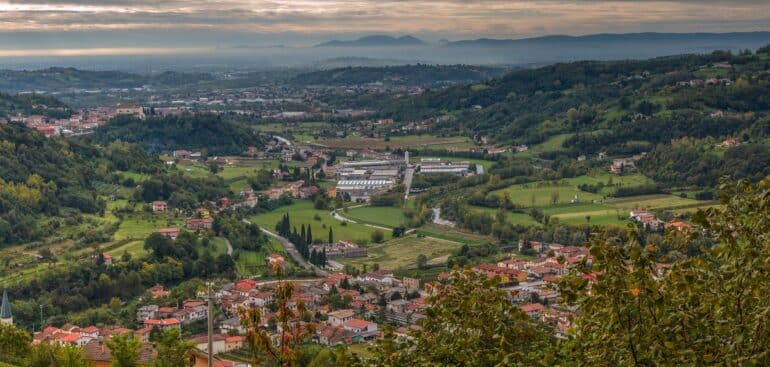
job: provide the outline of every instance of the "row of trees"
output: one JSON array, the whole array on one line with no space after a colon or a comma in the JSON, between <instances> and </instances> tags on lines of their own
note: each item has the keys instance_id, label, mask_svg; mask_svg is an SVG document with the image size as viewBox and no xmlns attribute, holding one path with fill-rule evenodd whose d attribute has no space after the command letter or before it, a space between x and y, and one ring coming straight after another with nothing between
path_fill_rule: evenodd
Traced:
<instances>
[{"instance_id":1,"label":"row of trees","mask_svg":"<svg viewBox=\"0 0 770 367\"><path fill-rule=\"evenodd\" d=\"M298 233L296 226L292 226L289 214L285 213L281 220L276 225L276 230L279 235L286 238L295 245L301 256L309 261L313 264L320 266L325 266L327 262L325 249L319 252L311 248L314 243L321 242L313 237L311 225L302 224ZM334 244L334 236L332 227L329 227L327 244Z\"/></svg>"}]
</instances>

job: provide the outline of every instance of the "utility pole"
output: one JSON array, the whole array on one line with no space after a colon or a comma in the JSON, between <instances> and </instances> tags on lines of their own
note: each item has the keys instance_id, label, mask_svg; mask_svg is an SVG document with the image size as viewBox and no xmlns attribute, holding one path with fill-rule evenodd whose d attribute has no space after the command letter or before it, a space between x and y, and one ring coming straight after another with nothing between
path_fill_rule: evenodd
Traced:
<instances>
[{"instance_id":1,"label":"utility pole","mask_svg":"<svg viewBox=\"0 0 770 367\"><path fill-rule=\"evenodd\" d=\"M208 331L207 335L208 349L208 367L213 367L213 302L212 285L210 281L207 284L208 308Z\"/></svg>"}]
</instances>

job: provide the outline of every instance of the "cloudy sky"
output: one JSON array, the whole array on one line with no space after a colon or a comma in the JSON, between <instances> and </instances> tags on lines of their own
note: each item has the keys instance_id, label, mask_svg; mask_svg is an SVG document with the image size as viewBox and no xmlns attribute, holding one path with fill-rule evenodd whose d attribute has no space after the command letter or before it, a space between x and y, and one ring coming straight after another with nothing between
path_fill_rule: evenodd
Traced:
<instances>
[{"instance_id":1,"label":"cloudy sky","mask_svg":"<svg viewBox=\"0 0 770 367\"><path fill-rule=\"evenodd\" d=\"M520 38L550 34L580 34L639 32L722 32L770 30L770 0L686 0L664 1L632 0L607 1L599 0L533 0L529 1L503 0L245 0L0 0L0 48L7 50L18 49L156 47L222 47L282 44L292 46L310 45L329 39L347 39L369 34L411 34L432 41L445 38L453 40L484 37L501 38Z\"/></svg>"}]
</instances>

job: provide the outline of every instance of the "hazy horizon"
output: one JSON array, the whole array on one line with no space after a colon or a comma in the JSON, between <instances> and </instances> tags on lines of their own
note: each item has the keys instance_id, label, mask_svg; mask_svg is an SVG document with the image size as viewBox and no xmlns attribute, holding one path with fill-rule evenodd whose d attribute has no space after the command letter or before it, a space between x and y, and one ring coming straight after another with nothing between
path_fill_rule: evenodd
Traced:
<instances>
[{"instance_id":1,"label":"hazy horizon","mask_svg":"<svg viewBox=\"0 0 770 367\"><path fill-rule=\"evenodd\" d=\"M13 50L107 49L198 48L281 45L301 48L334 39L353 39L371 34L412 35L430 42L484 38L515 39L552 35L581 35L607 33L670 32L676 33L705 32L721 33L770 30L770 9L764 1L752 0L728 1L715 0L569 1L556 0L512 1L486 0L470 2L459 0L436 0L419 2L356 0L308 0L288 1L266 0L172 0L162 1L140 0L0 0L0 49Z\"/></svg>"}]
</instances>

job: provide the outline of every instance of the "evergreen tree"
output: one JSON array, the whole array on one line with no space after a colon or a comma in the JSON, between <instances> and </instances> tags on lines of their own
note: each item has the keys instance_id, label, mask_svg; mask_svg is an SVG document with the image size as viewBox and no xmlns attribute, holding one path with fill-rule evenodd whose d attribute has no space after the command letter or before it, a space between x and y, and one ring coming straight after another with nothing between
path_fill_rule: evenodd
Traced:
<instances>
[{"instance_id":1,"label":"evergreen tree","mask_svg":"<svg viewBox=\"0 0 770 367\"><path fill-rule=\"evenodd\" d=\"M308 244L312 244L313 242L312 230L311 226L308 226L307 233L307 242Z\"/></svg>"},{"instance_id":2,"label":"evergreen tree","mask_svg":"<svg viewBox=\"0 0 770 367\"><path fill-rule=\"evenodd\" d=\"M329 228L328 238L328 242L329 244L333 244L334 242L333 230L331 226Z\"/></svg>"}]
</instances>

